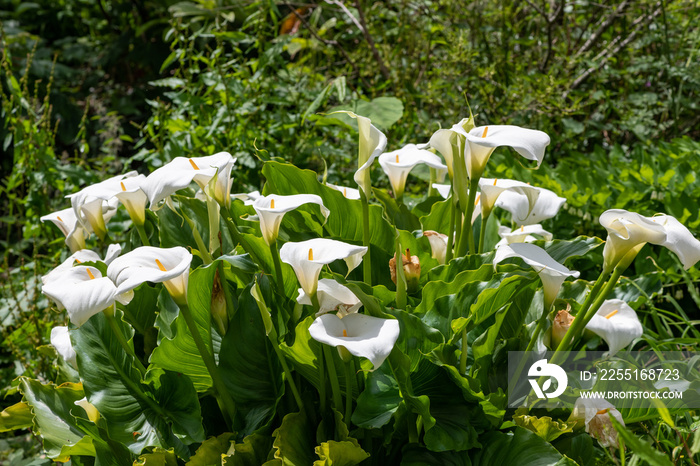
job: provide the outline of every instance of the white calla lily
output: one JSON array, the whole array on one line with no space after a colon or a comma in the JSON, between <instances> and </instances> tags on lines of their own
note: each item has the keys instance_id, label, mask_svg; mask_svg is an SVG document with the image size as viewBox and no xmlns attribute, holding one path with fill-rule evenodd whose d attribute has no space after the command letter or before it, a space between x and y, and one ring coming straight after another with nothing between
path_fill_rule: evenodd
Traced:
<instances>
[{"instance_id":1,"label":"white calla lily","mask_svg":"<svg viewBox=\"0 0 700 466\"><path fill-rule=\"evenodd\" d=\"M127 211L134 224L142 226L145 222L145 209L147 201L147 197L145 193L141 188L146 179L145 175L140 175L127 178L120 182L120 190L113 195L121 202Z\"/></svg>"},{"instance_id":2,"label":"white calla lily","mask_svg":"<svg viewBox=\"0 0 700 466\"><path fill-rule=\"evenodd\" d=\"M371 189L370 168L377 156L384 152L387 144L386 136L372 124L370 119L348 111L340 111L337 113L344 113L357 120L359 136L358 163L358 169L354 175L354 180L364 192L367 198L369 198Z\"/></svg>"},{"instance_id":3,"label":"white calla lily","mask_svg":"<svg viewBox=\"0 0 700 466\"><path fill-rule=\"evenodd\" d=\"M507 190L500 195L496 201L495 205L511 213L511 217L513 222L518 225L531 225L553 217L557 214L567 199L558 196L553 192L544 188L534 187L540 193L536 198L534 204L532 204L532 195L514 190Z\"/></svg>"},{"instance_id":4,"label":"white calla lily","mask_svg":"<svg viewBox=\"0 0 700 466\"><path fill-rule=\"evenodd\" d=\"M391 319L383 319L356 313L340 318L333 314L325 314L315 319L309 328L310 335L315 341L335 347L341 346L354 356L368 358L372 362L374 371L381 365L391 352L399 336L399 321Z\"/></svg>"},{"instance_id":5,"label":"white calla lily","mask_svg":"<svg viewBox=\"0 0 700 466\"><path fill-rule=\"evenodd\" d=\"M452 187L451 184L444 184L434 183L433 182L432 187L437 190L440 195L443 199L447 199L449 197L450 193Z\"/></svg>"},{"instance_id":6,"label":"white calla lily","mask_svg":"<svg viewBox=\"0 0 700 466\"><path fill-rule=\"evenodd\" d=\"M569 277L579 277L579 272L570 270L563 265L554 260L545 250L536 245L525 243L514 243L507 245L503 245L496 250L494 261L494 265L508 258L519 257L537 272L543 284L545 310L549 310L556 297L563 282Z\"/></svg>"},{"instance_id":7,"label":"white calla lily","mask_svg":"<svg viewBox=\"0 0 700 466\"><path fill-rule=\"evenodd\" d=\"M351 200L357 200L361 199L360 191L358 189L349 187L342 186L326 183L326 186L337 190L343 193L344 197Z\"/></svg>"},{"instance_id":8,"label":"white calla lily","mask_svg":"<svg viewBox=\"0 0 700 466\"><path fill-rule=\"evenodd\" d=\"M99 262L101 261L108 265L117 257L121 254L121 246L117 244L110 244L106 253L104 261L101 258L96 252L87 249L83 249L74 253L47 274L41 277L42 283L45 284L55 279L60 277L62 273L74 267L74 265L83 263L84 262Z\"/></svg>"},{"instance_id":9,"label":"white calla lily","mask_svg":"<svg viewBox=\"0 0 700 466\"><path fill-rule=\"evenodd\" d=\"M499 227L499 235L502 239L497 245L496 247L506 244L519 243L527 243L536 241L539 239L531 235L536 235L540 236L547 241L551 241L553 237L553 234L543 229L541 225L537 224L535 225L524 225L511 231L510 228L503 226Z\"/></svg>"},{"instance_id":10,"label":"white calla lily","mask_svg":"<svg viewBox=\"0 0 700 466\"><path fill-rule=\"evenodd\" d=\"M64 326L57 326L51 329L50 342L60 357L76 370L78 369L77 364L77 355L71 343L68 327Z\"/></svg>"},{"instance_id":11,"label":"white calla lily","mask_svg":"<svg viewBox=\"0 0 700 466\"><path fill-rule=\"evenodd\" d=\"M96 407L87 400L87 396L81 399L74 402L75 405L81 407L85 411L87 415L89 420L94 423L98 422L101 417Z\"/></svg>"},{"instance_id":12,"label":"white calla lily","mask_svg":"<svg viewBox=\"0 0 700 466\"><path fill-rule=\"evenodd\" d=\"M210 156L191 158L177 157L167 164L157 169L148 176L141 187L147 196L151 210L158 210L160 202L176 192L187 187L193 182L197 183L202 190L206 190L208 184L218 171L222 169L221 183L230 183L222 172L231 164L233 159L229 153L221 152ZM226 189L220 188L221 192ZM217 176L217 184L219 181Z\"/></svg>"},{"instance_id":13,"label":"white calla lily","mask_svg":"<svg viewBox=\"0 0 700 466\"><path fill-rule=\"evenodd\" d=\"M114 260L107 269L107 275L116 285L117 294L124 300L130 299L134 289L144 282L163 283L173 299L178 304L187 303L187 287L189 275L189 269L192 258L192 254L184 247L162 248L142 246Z\"/></svg>"},{"instance_id":14,"label":"white calla lily","mask_svg":"<svg viewBox=\"0 0 700 466\"><path fill-rule=\"evenodd\" d=\"M91 229L86 230L78 221L72 208L72 207L40 217L41 222L50 221L59 228L66 238L65 243L70 249L72 253L74 253L85 248L85 239L88 235Z\"/></svg>"},{"instance_id":15,"label":"white calla lily","mask_svg":"<svg viewBox=\"0 0 700 466\"><path fill-rule=\"evenodd\" d=\"M622 349L626 347L636 339L642 336L643 330L641 323L636 313L625 301L617 299L610 299L604 301L596 313L587 324L586 328L605 340L608 345L611 355L613 355Z\"/></svg>"},{"instance_id":16,"label":"white calla lily","mask_svg":"<svg viewBox=\"0 0 700 466\"><path fill-rule=\"evenodd\" d=\"M302 288L310 296L316 295L319 275L323 266L340 259L344 259L350 272L359 265L368 248L363 246L357 246L331 239L319 238L300 242L287 242L280 249L280 257L282 261L292 266Z\"/></svg>"},{"instance_id":17,"label":"white calla lily","mask_svg":"<svg viewBox=\"0 0 700 466\"><path fill-rule=\"evenodd\" d=\"M466 138L465 159L467 173L470 179L480 178L491 155L497 147L506 146L510 147L526 159L536 161L538 168L543 160L545 149L550 143L550 137L545 132L508 125L490 125L477 127L468 132L461 134Z\"/></svg>"},{"instance_id":18,"label":"white calla lily","mask_svg":"<svg viewBox=\"0 0 700 466\"><path fill-rule=\"evenodd\" d=\"M98 269L94 267L80 267L69 268L42 286L42 292L57 303L58 307L67 311L70 320L75 326L80 326L92 316L113 305L115 300L117 289L112 281L108 277L103 277Z\"/></svg>"},{"instance_id":19,"label":"white calla lily","mask_svg":"<svg viewBox=\"0 0 700 466\"><path fill-rule=\"evenodd\" d=\"M499 197L506 191L513 191L526 197L528 201L528 212L530 212L535 205L539 196L540 192L537 188L516 180L502 179L494 179L482 178L478 181L481 193L480 198L480 205L483 218L488 218Z\"/></svg>"},{"instance_id":20,"label":"white calla lily","mask_svg":"<svg viewBox=\"0 0 700 466\"><path fill-rule=\"evenodd\" d=\"M423 235L428 238L431 248L431 257L437 260L441 264L445 264L446 259L446 255L448 240L448 236L444 234L431 230L423 231Z\"/></svg>"},{"instance_id":21,"label":"white calla lily","mask_svg":"<svg viewBox=\"0 0 700 466\"><path fill-rule=\"evenodd\" d=\"M379 162L382 168L389 178L395 198L400 199L403 197L407 176L414 167L420 164L425 164L432 168L443 170L447 168L436 154L424 149L420 149L414 144L409 144L398 150L385 153L379 156Z\"/></svg>"},{"instance_id":22,"label":"white calla lily","mask_svg":"<svg viewBox=\"0 0 700 466\"><path fill-rule=\"evenodd\" d=\"M282 219L286 213L299 207L305 204L311 203L319 205L321 212L326 219L330 212L324 205L321 197L317 195L307 194L301 194L284 196L282 195L270 194L270 195L258 198L252 203L253 207L257 213L260 223L260 228L264 239L268 245L274 244L278 236L279 229Z\"/></svg>"},{"instance_id":23,"label":"white calla lily","mask_svg":"<svg viewBox=\"0 0 700 466\"><path fill-rule=\"evenodd\" d=\"M691 234L689 230L673 217L668 215L659 215L652 217L645 217L633 212L619 209L613 209L605 212L601 215L599 220L602 226L608 231L608 235L603 252L605 269L609 271L619 264L623 267L627 267L646 242L667 247L678 256L686 269L692 267L700 258L700 242Z\"/></svg>"},{"instance_id":24,"label":"white calla lily","mask_svg":"<svg viewBox=\"0 0 700 466\"><path fill-rule=\"evenodd\" d=\"M473 127L473 122L472 118L465 118L448 129L441 129L435 132L431 137L429 142L429 146L437 150L445 158L449 178L453 180L455 169L454 162L459 159L458 148L460 136L464 137L467 133L464 127Z\"/></svg>"},{"instance_id":25,"label":"white calla lily","mask_svg":"<svg viewBox=\"0 0 700 466\"><path fill-rule=\"evenodd\" d=\"M240 200L244 202L244 205L252 205L258 198L262 197L261 193L256 190L249 193L241 193L231 194L231 198Z\"/></svg>"},{"instance_id":26,"label":"white calla lily","mask_svg":"<svg viewBox=\"0 0 700 466\"><path fill-rule=\"evenodd\" d=\"M329 312L337 311L337 315L342 318L349 314L356 313L362 305L361 301L355 296L349 288L331 279L322 279L318 281L317 293L320 309L316 314L316 317ZM312 305L311 297L300 287L297 302L303 305Z\"/></svg>"},{"instance_id":27,"label":"white calla lily","mask_svg":"<svg viewBox=\"0 0 700 466\"><path fill-rule=\"evenodd\" d=\"M230 207L231 197L230 197L233 179L231 177L232 168L237 159L233 157L227 152L221 152L210 156L212 160L211 164L219 169L215 176L215 180L209 187L213 198L221 205L227 208Z\"/></svg>"},{"instance_id":28,"label":"white calla lily","mask_svg":"<svg viewBox=\"0 0 700 466\"><path fill-rule=\"evenodd\" d=\"M610 419L610 413L620 424L625 425L624 421L620 412L616 409L614 405L603 399L590 398L592 399L577 398L570 419L575 420L582 420L585 424L585 429L592 437L596 438L602 447L618 447L618 435Z\"/></svg>"}]
</instances>

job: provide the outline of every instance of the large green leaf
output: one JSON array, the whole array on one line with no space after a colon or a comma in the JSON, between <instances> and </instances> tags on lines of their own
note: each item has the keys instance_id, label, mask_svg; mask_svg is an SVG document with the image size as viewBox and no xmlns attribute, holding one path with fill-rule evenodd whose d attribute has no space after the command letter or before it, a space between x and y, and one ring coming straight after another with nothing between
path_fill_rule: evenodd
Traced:
<instances>
[{"instance_id":1,"label":"large green leaf","mask_svg":"<svg viewBox=\"0 0 700 466\"><path fill-rule=\"evenodd\" d=\"M238 412L244 416L244 426L236 427L238 431L247 436L274 416L277 403L284 392L282 377L282 370L274 350L266 335L264 324L257 304L247 287L241 293L238 309L230 323L228 331L222 342L219 365L224 382L236 404Z\"/></svg>"},{"instance_id":2,"label":"large green leaf","mask_svg":"<svg viewBox=\"0 0 700 466\"><path fill-rule=\"evenodd\" d=\"M576 425L576 421L559 421L547 416L540 417L528 415L517 415L512 417L516 424L533 432L546 441L551 442L562 435L573 431L573 427Z\"/></svg>"},{"instance_id":3,"label":"large green leaf","mask_svg":"<svg viewBox=\"0 0 700 466\"><path fill-rule=\"evenodd\" d=\"M187 463L187 466L207 466L220 464L222 460L222 455L228 453L234 438L234 433L227 432L215 437L211 437L204 441Z\"/></svg>"},{"instance_id":4,"label":"large green leaf","mask_svg":"<svg viewBox=\"0 0 700 466\"><path fill-rule=\"evenodd\" d=\"M447 452L433 452L417 444L407 444L402 451L402 457L401 466L471 466L471 462L467 452L462 451L460 452L451 451Z\"/></svg>"},{"instance_id":5,"label":"large green leaf","mask_svg":"<svg viewBox=\"0 0 700 466\"><path fill-rule=\"evenodd\" d=\"M150 371L145 381L141 381L141 375L134 365L133 358L126 353L104 315L100 312L79 328L71 331L85 393L105 420L111 438L128 446L131 451L138 454L146 447L155 446L169 448L173 446L181 457L187 458L189 453L185 445L203 440L204 434L198 397L190 380L176 373L158 369ZM133 330L116 314L117 329L128 341L132 336Z\"/></svg>"},{"instance_id":6,"label":"large green leaf","mask_svg":"<svg viewBox=\"0 0 700 466\"><path fill-rule=\"evenodd\" d=\"M355 439L339 441L330 440L321 444L315 448L315 453L321 458L313 463L313 466L354 466L367 459L370 455L362 449Z\"/></svg>"},{"instance_id":7,"label":"large green leaf","mask_svg":"<svg viewBox=\"0 0 700 466\"><path fill-rule=\"evenodd\" d=\"M599 238L593 237L580 236L571 240L562 240L556 239L552 241L548 242L539 241L534 243L543 247L554 260L563 264L570 258L580 257L592 250L600 246L604 242Z\"/></svg>"},{"instance_id":8,"label":"large green leaf","mask_svg":"<svg viewBox=\"0 0 700 466\"><path fill-rule=\"evenodd\" d=\"M233 447L233 452L228 456L222 457L221 466L259 466L265 462L272 445L272 439L267 435L262 435L257 433L248 436L243 439L243 443L236 443Z\"/></svg>"},{"instance_id":9,"label":"large green leaf","mask_svg":"<svg viewBox=\"0 0 700 466\"><path fill-rule=\"evenodd\" d=\"M312 315L297 324L294 334L295 338L293 344L289 347L284 341L280 345L280 349L285 356L291 361L295 369L305 378L315 386L319 387L318 363L322 350L319 343L312 339L308 331L309 328L314 319Z\"/></svg>"},{"instance_id":10,"label":"large green leaf","mask_svg":"<svg viewBox=\"0 0 700 466\"><path fill-rule=\"evenodd\" d=\"M398 384L392 374L389 364L384 364L376 370L368 374L365 383L365 387L363 391L359 396L357 400L357 406L352 415L352 422L356 425L363 428L370 429L379 428L389 422L402 400Z\"/></svg>"},{"instance_id":11,"label":"large green leaf","mask_svg":"<svg viewBox=\"0 0 700 466\"><path fill-rule=\"evenodd\" d=\"M331 113L342 110L346 110L370 119L374 125L383 130L387 130L402 117L404 109L403 103L395 97L378 97L370 101L359 99L355 100L347 105L343 105L332 108L329 112L330 114L324 119L336 119L356 129L358 124L351 118L342 113Z\"/></svg>"},{"instance_id":12,"label":"large green leaf","mask_svg":"<svg viewBox=\"0 0 700 466\"><path fill-rule=\"evenodd\" d=\"M284 417L280 426L273 434L274 439L273 448L275 449L274 458L278 461L268 463L288 466L309 465L313 464L315 460L314 449L316 445L314 431L314 426L306 414L306 410L302 410L301 412L288 414Z\"/></svg>"},{"instance_id":13,"label":"large green leaf","mask_svg":"<svg viewBox=\"0 0 700 466\"><path fill-rule=\"evenodd\" d=\"M204 392L212 386L212 381L184 318L181 313L173 323L173 338L163 338L158 346L151 355L150 363L167 370L175 371L183 374L190 378L198 392ZM211 328L211 297L214 277L217 266L217 261L205 267L201 267L190 273L188 287L188 305L200 335L208 350L218 356L221 339L218 333Z\"/></svg>"},{"instance_id":14,"label":"large green leaf","mask_svg":"<svg viewBox=\"0 0 700 466\"><path fill-rule=\"evenodd\" d=\"M372 189L373 193L384 207L386 217L397 229L409 231L420 230L422 229L420 221L413 213L411 213L403 203L399 203L385 191L380 189Z\"/></svg>"},{"instance_id":15,"label":"large green leaf","mask_svg":"<svg viewBox=\"0 0 700 466\"><path fill-rule=\"evenodd\" d=\"M24 429L32 426L33 422L33 417L29 405L23 402L19 402L3 410L0 414L0 432L6 432L17 429Z\"/></svg>"},{"instance_id":16,"label":"large green leaf","mask_svg":"<svg viewBox=\"0 0 700 466\"><path fill-rule=\"evenodd\" d=\"M503 465L516 466L529 466L535 464L539 466L576 466L574 462L561 454L550 444L528 430L516 426L513 432L505 433L494 431L482 435L479 440L483 446L472 459L474 466L499 466Z\"/></svg>"}]
</instances>

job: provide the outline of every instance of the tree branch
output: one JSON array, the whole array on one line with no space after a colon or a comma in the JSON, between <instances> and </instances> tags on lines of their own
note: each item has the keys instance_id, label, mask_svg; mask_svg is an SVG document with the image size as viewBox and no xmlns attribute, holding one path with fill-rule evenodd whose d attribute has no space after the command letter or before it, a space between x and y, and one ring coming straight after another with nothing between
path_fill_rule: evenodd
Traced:
<instances>
[{"instance_id":1,"label":"tree branch","mask_svg":"<svg viewBox=\"0 0 700 466\"><path fill-rule=\"evenodd\" d=\"M621 15L629 3L628 0L623 0L615 11L610 14L600 25L597 29L574 55L572 62L581 55L591 48L604 32L612 23L617 17Z\"/></svg>"}]
</instances>

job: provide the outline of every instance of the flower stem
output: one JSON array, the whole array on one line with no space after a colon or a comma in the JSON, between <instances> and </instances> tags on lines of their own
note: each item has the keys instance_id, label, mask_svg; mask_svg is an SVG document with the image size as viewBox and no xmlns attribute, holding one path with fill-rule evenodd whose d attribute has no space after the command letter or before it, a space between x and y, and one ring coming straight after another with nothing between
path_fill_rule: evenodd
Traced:
<instances>
[{"instance_id":1,"label":"flower stem","mask_svg":"<svg viewBox=\"0 0 700 466\"><path fill-rule=\"evenodd\" d=\"M325 370L324 357L323 351L319 356L319 393L321 413L325 413L327 407L326 384L327 375ZM321 344L322 347L326 345Z\"/></svg>"},{"instance_id":2,"label":"flower stem","mask_svg":"<svg viewBox=\"0 0 700 466\"><path fill-rule=\"evenodd\" d=\"M338 412L343 412L342 397L338 379L336 369L330 348L330 346L323 344L323 350L325 359L328 366L328 373L331 385L333 403Z\"/></svg>"},{"instance_id":3,"label":"flower stem","mask_svg":"<svg viewBox=\"0 0 700 466\"><path fill-rule=\"evenodd\" d=\"M471 220L475 205L476 194L478 187L479 178L475 177L471 181L469 191L468 203L462 225L462 233L459 242L458 249L456 255L458 257L464 256L467 252L467 245L468 247L468 251L472 254L476 253L474 242L473 232Z\"/></svg>"},{"instance_id":4,"label":"flower stem","mask_svg":"<svg viewBox=\"0 0 700 466\"><path fill-rule=\"evenodd\" d=\"M460 375L466 375L467 354L468 356L467 345L467 336L466 327L462 329L461 339L462 341L462 351L460 359Z\"/></svg>"},{"instance_id":5,"label":"flower stem","mask_svg":"<svg viewBox=\"0 0 700 466\"><path fill-rule=\"evenodd\" d=\"M395 248L396 252L395 256L396 276L396 296L395 300L398 309L405 309L407 302L407 287L403 264L403 255L402 253L400 239L397 230L397 236L395 242Z\"/></svg>"},{"instance_id":6,"label":"flower stem","mask_svg":"<svg viewBox=\"0 0 700 466\"><path fill-rule=\"evenodd\" d=\"M451 201L450 214L450 219L448 237L448 241L446 250L445 263L449 263L453 256L453 251L455 232L456 212L457 208L456 204L457 202L456 197L454 192L449 199Z\"/></svg>"},{"instance_id":7,"label":"flower stem","mask_svg":"<svg viewBox=\"0 0 700 466\"><path fill-rule=\"evenodd\" d=\"M275 240L273 243L269 245L270 250L274 265L275 271L275 276L278 289L280 293L284 294L284 280L282 272L281 262L278 247Z\"/></svg>"},{"instance_id":8,"label":"flower stem","mask_svg":"<svg viewBox=\"0 0 700 466\"><path fill-rule=\"evenodd\" d=\"M225 411L224 415L227 419L230 428L232 427L236 412L235 404L222 379L212 353L210 353L197 327L190 309L187 304L179 304L180 311L193 338L196 346L211 377L215 392Z\"/></svg>"},{"instance_id":9,"label":"flower stem","mask_svg":"<svg viewBox=\"0 0 700 466\"><path fill-rule=\"evenodd\" d=\"M346 390L345 419L346 425L350 426L350 420L352 412L352 402L353 382L354 374L353 376L352 360L344 364L345 368Z\"/></svg>"},{"instance_id":10,"label":"flower stem","mask_svg":"<svg viewBox=\"0 0 700 466\"><path fill-rule=\"evenodd\" d=\"M273 325L270 333L268 337L279 360L281 365L287 381L291 389L299 410L303 409L303 403L295 382L293 378L290 370L287 364L284 356L280 351L277 339L277 334L275 329Z\"/></svg>"},{"instance_id":11,"label":"flower stem","mask_svg":"<svg viewBox=\"0 0 700 466\"><path fill-rule=\"evenodd\" d=\"M142 243L143 246L150 246L150 243L146 232L144 226L144 224L138 224L134 223L134 227L135 226Z\"/></svg>"},{"instance_id":12,"label":"flower stem","mask_svg":"<svg viewBox=\"0 0 700 466\"><path fill-rule=\"evenodd\" d=\"M369 215L369 208L368 197L364 190L360 189L361 196L363 229L363 245L367 247L367 251L363 258L363 274L364 282L371 286L372 286L372 278L371 274L372 270L371 265L371 246L370 242L371 238L370 234Z\"/></svg>"},{"instance_id":13,"label":"flower stem","mask_svg":"<svg viewBox=\"0 0 700 466\"><path fill-rule=\"evenodd\" d=\"M114 312L113 308L104 312L108 322L117 339L127 354L133 358L135 364L142 375L145 375L146 369L139 359L136 355L132 347L128 343L125 337L122 333L118 325L117 319Z\"/></svg>"},{"instance_id":14,"label":"flower stem","mask_svg":"<svg viewBox=\"0 0 700 466\"><path fill-rule=\"evenodd\" d=\"M485 216L487 217L482 216L481 220L480 233L478 247L478 253L480 254L483 252L485 240L487 222L490 215Z\"/></svg>"}]
</instances>

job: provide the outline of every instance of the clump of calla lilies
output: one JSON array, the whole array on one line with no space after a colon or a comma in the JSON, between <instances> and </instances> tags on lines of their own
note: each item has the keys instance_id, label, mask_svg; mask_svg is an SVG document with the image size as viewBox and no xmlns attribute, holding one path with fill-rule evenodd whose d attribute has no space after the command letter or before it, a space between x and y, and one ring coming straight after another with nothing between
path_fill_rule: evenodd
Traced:
<instances>
[{"instance_id":1,"label":"clump of calla lilies","mask_svg":"<svg viewBox=\"0 0 700 466\"><path fill-rule=\"evenodd\" d=\"M555 360L595 333L611 356L634 345L645 331L635 309L625 301L611 297L622 276L646 243L670 249L686 269L700 260L700 242L674 217L660 213L649 217L619 209L605 211L599 218L601 232L606 232L602 270L573 311L562 285L582 275L557 260L546 249L554 241L569 241L546 230L567 200L553 191L517 180L488 177L490 155L501 150L536 170L543 161L551 138L541 131L514 126L476 125L472 115L422 141L388 149L387 137L367 117L343 111L358 127L357 169L352 181L337 185L313 180L286 185L270 181L259 191L241 192L236 182L236 159L226 152L173 159L151 173L127 172L68 194L66 208L40 218L53 223L63 235L70 254L42 279L42 291L66 318L51 330L50 343L84 395L70 411L95 425L79 434L91 437L91 447L79 453L99 457L104 441L97 438L124 420L116 416L108 382L102 387L86 376L95 360L84 353L86 333L104 323L111 335L104 349L107 363L118 366L136 403L156 412L159 420L147 423L159 432L149 437L134 427L134 443L121 439L130 461L145 453L187 461L205 447L205 435L188 433L155 393L169 388L153 380L175 370L196 396L190 402L216 412L212 419L198 420L210 437L231 433L218 453L229 459L250 434L268 449L270 459L286 458L285 439L294 423L315 433L316 455L356 464L372 454L370 438L385 428L384 441L402 442L427 451L470 450L435 440L444 425L421 377L427 372L452 381L472 398L455 400L456 411L475 399L502 417L490 421L493 430L505 422L503 406L493 404L505 389L483 384L470 346L476 344L470 335L499 309L480 320L471 310L481 303L476 295L464 309L455 303L449 318L433 310L440 295L457 295L466 284L466 273L478 275L475 293L484 293L515 277L536 291L530 313L536 317L519 328L520 351L552 349ZM398 210L408 205L407 183L426 183L410 175L421 164L432 174L425 187L440 219L419 218L426 227L416 231L401 230L386 209L372 178L382 172ZM571 417L604 447L617 448L619 444L611 416L625 426L620 412L606 400L578 400ZM231 367L242 364L245 372L278 371L273 400L250 399L249 387L230 375ZM267 367L245 366L245 351L233 363L227 360L231 333L261 342ZM133 235L109 226L114 217L130 221ZM367 415L374 399L390 407ZM484 416L487 409L463 408L473 416ZM255 313L238 318L249 303L254 303ZM466 419L483 432L488 422ZM380 238L381 227L392 232L388 242ZM118 363L114 352L123 352L126 363ZM299 179L309 175L289 165ZM199 279L213 269L209 283ZM266 162L270 171L284 164ZM499 225L489 233L488 223ZM149 322L143 329L134 322Z\"/></svg>"}]
</instances>

